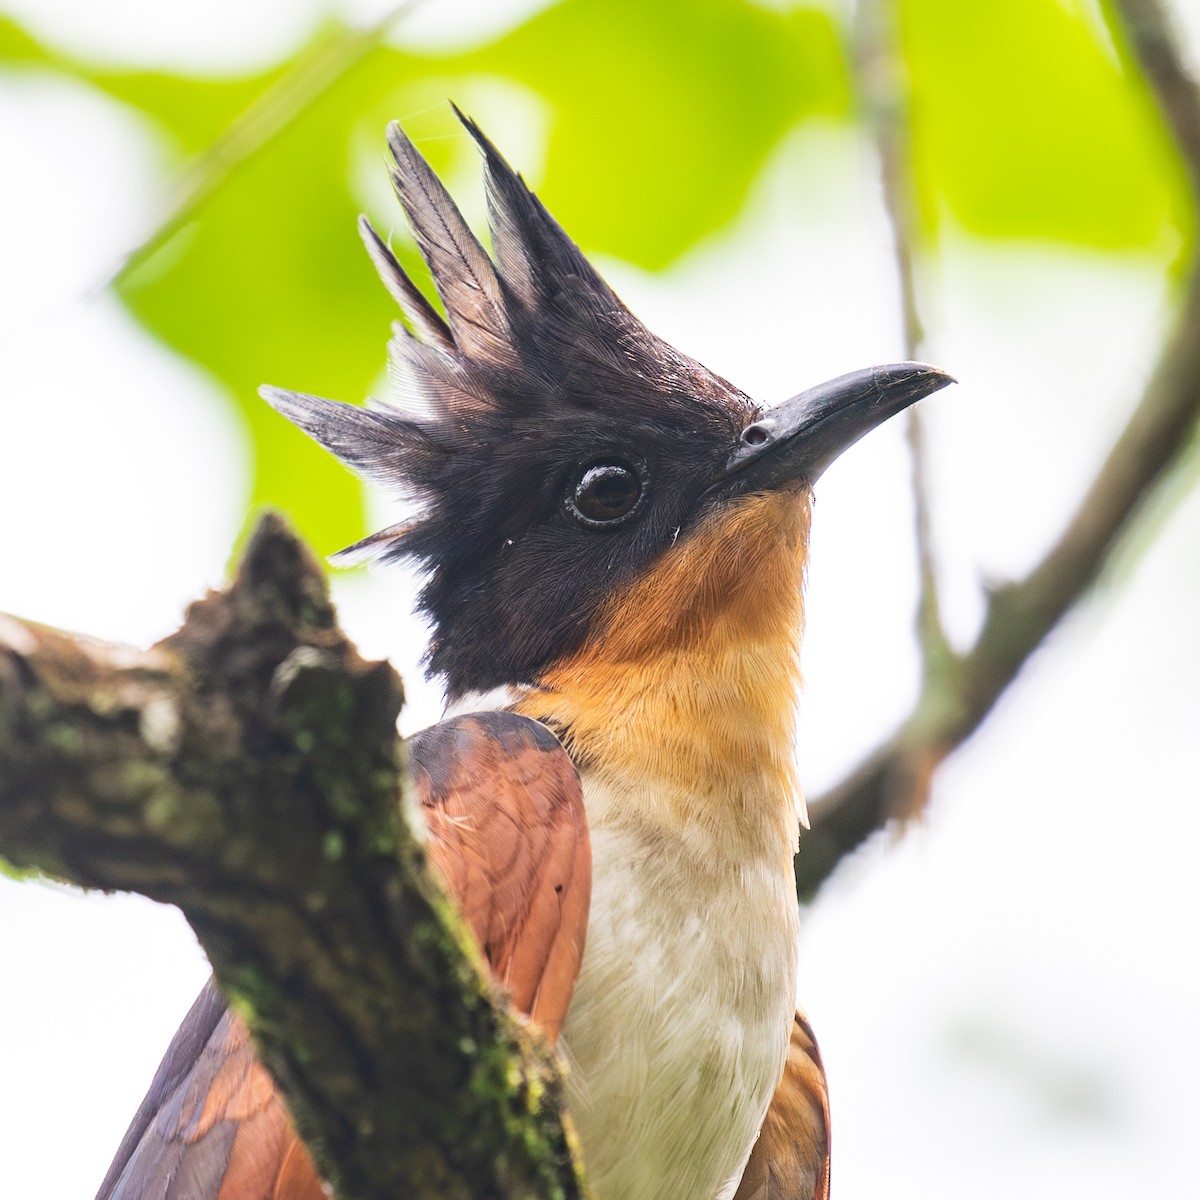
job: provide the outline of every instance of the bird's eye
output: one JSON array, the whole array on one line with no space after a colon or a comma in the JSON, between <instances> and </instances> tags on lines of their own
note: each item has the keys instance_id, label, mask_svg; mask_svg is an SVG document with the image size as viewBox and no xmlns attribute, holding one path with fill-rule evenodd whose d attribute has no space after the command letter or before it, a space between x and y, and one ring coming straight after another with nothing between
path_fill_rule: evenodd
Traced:
<instances>
[{"instance_id":1,"label":"bird's eye","mask_svg":"<svg viewBox=\"0 0 1200 1200\"><path fill-rule=\"evenodd\" d=\"M589 464L575 477L568 488L564 498L567 511L578 523L593 529L612 528L628 520L639 508L645 489L644 471L633 464L621 461L606 461Z\"/></svg>"}]
</instances>

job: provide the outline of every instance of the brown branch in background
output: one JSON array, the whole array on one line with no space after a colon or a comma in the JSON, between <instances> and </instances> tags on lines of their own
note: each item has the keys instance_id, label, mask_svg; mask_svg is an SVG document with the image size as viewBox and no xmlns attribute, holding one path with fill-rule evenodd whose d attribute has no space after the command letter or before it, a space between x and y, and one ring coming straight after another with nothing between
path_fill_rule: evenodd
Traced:
<instances>
[{"instance_id":1,"label":"brown branch in background","mask_svg":"<svg viewBox=\"0 0 1200 1200\"><path fill-rule=\"evenodd\" d=\"M268 516L254 533L234 585L192 606L183 629L149 652L113 647L0 616L0 854L21 867L36 867L84 886L137 891L183 909L208 954L222 989L249 1025L305 1136L340 1200L582 1197L583 1190L559 1115L561 1082L554 1056L508 1009L485 978L466 932L430 876L400 804L399 680L387 664L363 661L337 626L320 568L278 519Z\"/></svg>"},{"instance_id":2,"label":"brown branch in background","mask_svg":"<svg viewBox=\"0 0 1200 1200\"><path fill-rule=\"evenodd\" d=\"M907 74L898 41L893 0L860 0L856 18L856 65L860 91L878 155L885 211L890 225L899 287L906 359L921 360L925 335L918 299L917 262L918 228L917 200L912 165ZM924 674L936 673L953 654L942 624L937 586L937 562L932 527L928 460L920 407L911 407L904 416L910 459L919 582L917 628Z\"/></svg>"},{"instance_id":3,"label":"brown branch in background","mask_svg":"<svg viewBox=\"0 0 1200 1200\"><path fill-rule=\"evenodd\" d=\"M1123 27L1129 46L1149 84L1179 150L1192 188L1194 198L1200 198L1200 93L1195 80L1189 75L1171 27L1170 19L1160 0L1107 0L1108 6L1115 11L1107 16L1111 24L1118 23Z\"/></svg>"},{"instance_id":4,"label":"brown branch in background","mask_svg":"<svg viewBox=\"0 0 1200 1200\"><path fill-rule=\"evenodd\" d=\"M915 711L888 740L871 753L846 779L811 805L812 825L797 862L798 892L809 899L842 859L878 829L923 807L934 768L978 727L1033 652L1097 578L1131 523L1161 491L1169 472L1182 460L1200 421L1200 252L1193 242L1179 310L1137 406L1057 542L1027 577L990 592L984 622L974 646L926 677ZM1148 82L1187 168L1196 216L1200 223L1200 90L1185 69L1160 0L1111 0L1123 32Z\"/></svg>"}]
</instances>

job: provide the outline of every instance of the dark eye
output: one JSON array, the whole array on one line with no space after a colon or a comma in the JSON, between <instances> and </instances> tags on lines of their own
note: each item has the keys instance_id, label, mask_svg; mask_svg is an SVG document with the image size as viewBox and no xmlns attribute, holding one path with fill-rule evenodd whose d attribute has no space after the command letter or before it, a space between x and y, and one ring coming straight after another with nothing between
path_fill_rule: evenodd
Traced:
<instances>
[{"instance_id":1,"label":"dark eye","mask_svg":"<svg viewBox=\"0 0 1200 1200\"><path fill-rule=\"evenodd\" d=\"M632 464L620 461L606 461L592 464L584 468L568 488L564 499L567 510L578 522L589 528L610 528L622 523L636 512L644 493L644 471Z\"/></svg>"}]
</instances>

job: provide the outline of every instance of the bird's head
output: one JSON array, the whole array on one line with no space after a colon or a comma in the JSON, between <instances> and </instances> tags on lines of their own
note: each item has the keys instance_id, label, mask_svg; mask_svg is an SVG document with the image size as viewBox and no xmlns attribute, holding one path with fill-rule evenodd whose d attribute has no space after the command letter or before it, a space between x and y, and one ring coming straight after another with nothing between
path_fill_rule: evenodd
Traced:
<instances>
[{"instance_id":1,"label":"bird's head","mask_svg":"<svg viewBox=\"0 0 1200 1200\"><path fill-rule=\"evenodd\" d=\"M821 385L769 410L655 336L630 313L473 121L462 119L483 152L493 251L486 254L436 175L396 124L389 129L393 183L445 309L444 318L417 289L364 218L361 228L368 251L409 323L395 325L390 350L394 402L362 408L271 387L262 392L269 402L357 473L416 498L420 506L415 519L368 538L343 554L415 561L427 575L420 602L434 624L429 666L444 677L450 696L543 679L549 667L571 656L601 624L630 626L613 614L631 587L659 573L658 632L702 595L718 603L735 577L763 559L756 546L786 527L785 542L806 542L810 485L839 452L879 423L950 380L925 364L907 363L861 371ZM799 577L778 580L778 586L798 593Z\"/></svg>"}]
</instances>

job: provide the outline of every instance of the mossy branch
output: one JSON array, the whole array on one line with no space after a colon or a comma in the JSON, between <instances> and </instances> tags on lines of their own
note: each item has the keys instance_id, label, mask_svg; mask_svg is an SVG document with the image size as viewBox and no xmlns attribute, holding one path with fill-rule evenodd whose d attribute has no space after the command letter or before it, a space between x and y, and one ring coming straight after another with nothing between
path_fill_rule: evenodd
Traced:
<instances>
[{"instance_id":1,"label":"mossy branch","mask_svg":"<svg viewBox=\"0 0 1200 1200\"><path fill-rule=\"evenodd\" d=\"M234 584L193 605L181 630L148 652L111 646L6 617L0 618L0 856L89 887L135 891L181 907L207 951L222 989L245 1019L339 1199L582 1197L583 1186L560 1115L561 1080L554 1054L509 1008L484 975L467 934L431 876L401 802L402 747L394 729L403 691L388 664L363 661L338 627L319 567L278 518L268 515L254 533Z\"/></svg>"}]
</instances>

